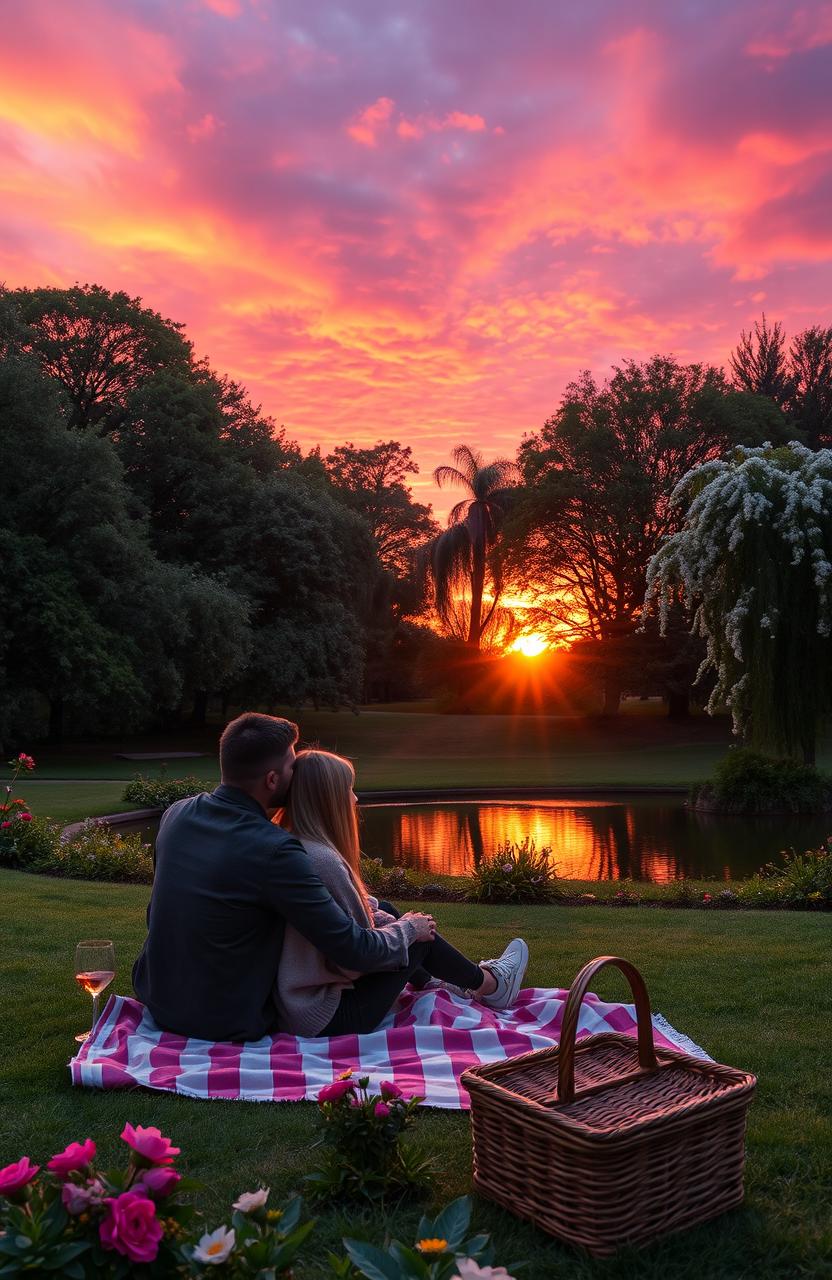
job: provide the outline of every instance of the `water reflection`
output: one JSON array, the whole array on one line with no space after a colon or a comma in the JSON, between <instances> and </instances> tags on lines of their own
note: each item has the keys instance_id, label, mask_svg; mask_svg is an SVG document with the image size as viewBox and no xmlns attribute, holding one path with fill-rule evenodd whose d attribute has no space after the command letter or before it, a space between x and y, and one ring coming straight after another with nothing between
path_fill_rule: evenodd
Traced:
<instances>
[{"instance_id":1,"label":"water reflection","mask_svg":"<svg viewBox=\"0 0 832 1280\"><path fill-rule=\"evenodd\" d=\"M387 865L404 865L434 873L463 875L506 840L534 839L538 848L550 847L560 876L573 879L619 880L628 877L662 883L683 876L724 878L748 876L790 844L801 850L816 845L825 837L829 819L786 815L766 818L702 815L687 810L679 798L647 797L634 800L596 799L402 805L367 805L362 808L362 844L367 855L380 857Z\"/></svg>"}]
</instances>

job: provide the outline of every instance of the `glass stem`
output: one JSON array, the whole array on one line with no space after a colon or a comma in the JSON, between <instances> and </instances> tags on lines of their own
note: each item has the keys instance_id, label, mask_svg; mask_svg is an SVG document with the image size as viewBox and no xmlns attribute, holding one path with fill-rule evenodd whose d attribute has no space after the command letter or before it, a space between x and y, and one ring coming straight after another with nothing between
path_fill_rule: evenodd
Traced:
<instances>
[{"instance_id":1,"label":"glass stem","mask_svg":"<svg viewBox=\"0 0 832 1280\"><path fill-rule=\"evenodd\" d=\"M94 1028L98 1017L98 1007L99 999L97 995L92 996L92 1019L91 1032Z\"/></svg>"}]
</instances>

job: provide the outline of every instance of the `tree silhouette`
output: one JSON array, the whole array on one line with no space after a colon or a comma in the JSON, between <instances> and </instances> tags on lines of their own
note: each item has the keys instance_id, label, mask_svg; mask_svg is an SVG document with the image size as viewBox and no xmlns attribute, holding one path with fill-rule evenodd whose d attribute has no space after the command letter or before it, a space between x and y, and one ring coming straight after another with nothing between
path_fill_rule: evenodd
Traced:
<instances>
[{"instance_id":1,"label":"tree silhouette","mask_svg":"<svg viewBox=\"0 0 832 1280\"><path fill-rule=\"evenodd\" d=\"M501 527L516 492L519 470L514 462L502 458L485 464L481 454L462 444L451 452L455 465L440 466L434 472L434 480L440 488L448 486L463 489L466 495L451 509L446 529L429 542L425 550L425 564L434 592L436 610L441 621L451 629L458 619L459 595L464 594L467 605L466 643L479 650L485 630L496 620L503 584L499 537ZM487 607L484 600L486 578L490 576L491 602Z\"/></svg>"}]
</instances>

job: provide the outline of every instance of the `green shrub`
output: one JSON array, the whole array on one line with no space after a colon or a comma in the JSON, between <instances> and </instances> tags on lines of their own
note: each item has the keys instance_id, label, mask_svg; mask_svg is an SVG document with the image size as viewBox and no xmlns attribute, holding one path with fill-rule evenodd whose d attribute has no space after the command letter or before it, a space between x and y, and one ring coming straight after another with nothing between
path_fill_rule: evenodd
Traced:
<instances>
[{"instance_id":1,"label":"green shrub","mask_svg":"<svg viewBox=\"0 0 832 1280\"><path fill-rule=\"evenodd\" d=\"M383 864L380 858L372 858L362 857L360 866L362 879L369 893L376 898L399 898L420 896L420 885L410 870L401 866L388 867Z\"/></svg>"},{"instance_id":2,"label":"green shrub","mask_svg":"<svg viewBox=\"0 0 832 1280\"><path fill-rule=\"evenodd\" d=\"M731 750L717 765L712 779L704 783L695 784L691 791L690 800L693 807L733 813L818 813L832 809L832 778L822 774L816 769L791 759L777 759L743 748Z\"/></svg>"},{"instance_id":3,"label":"green shrub","mask_svg":"<svg viewBox=\"0 0 832 1280\"><path fill-rule=\"evenodd\" d=\"M798 854L790 849L782 852L783 865L769 863L755 876L738 887L739 897L745 904L766 908L787 907L799 909L832 909L832 837L828 837L826 842L820 849Z\"/></svg>"},{"instance_id":4,"label":"green shrub","mask_svg":"<svg viewBox=\"0 0 832 1280\"><path fill-rule=\"evenodd\" d=\"M155 807L164 810L176 801L196 795L204 791L205 787L201 781L193 777L179 778L167 778L163 772L157 780L138 775L129 783L123 794L123 800L143 808Z\"/></svg>"},{"instance_id":5,"label":"green shrub","mask_svg":"<svg viewBox=\"0 0 832 1280\"><path fill-rule=\"evenodd\" d=\"M471 901L493 903L546 903L565 898L565 893L558 881L554 864L551 860L551 849L547 847L538 851L535 842L528 837L521 843L507 841L499 846L493 856L482 860L469 877L470 886L466 896Z\"/></svg>"},{"instance_id":6,"label":"green shrub","mask_svg":"<svg viewBox=\"0 0 832 1280\"><path fill-rule=\"evenodd\" d=\"M87 819L78 835L68 840L62 840L60 824L48 819L33 818L18 835L11 854L2 851L2 862L6 865L33 872L67 878L114 881L132 883L151 883L153 878L152 846L142 841L138 833L121 834L101 819Z\"/></svg>"},{"instance_id":7,"label":"green shrub","mask_svg":"<svg viewBox=\"0 0 832 1280\"><path fill-rule=\"evenodd\" d=\"M33 816L27 823L15 823L13 838L0 843L0 865L29 870L41 870L53 857L55 849L59 846L62 827L52 820Z\"/></svg>"}]
</instances>

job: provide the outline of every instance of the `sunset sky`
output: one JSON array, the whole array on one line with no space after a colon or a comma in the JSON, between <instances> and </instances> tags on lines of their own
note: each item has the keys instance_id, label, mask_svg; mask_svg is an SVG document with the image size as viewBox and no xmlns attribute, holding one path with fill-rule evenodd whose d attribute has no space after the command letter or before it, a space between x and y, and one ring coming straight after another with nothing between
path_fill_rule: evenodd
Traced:
<instances>
[{"instance_id":1,"label":"sunset sky","mask_svg":"<svg viewBox=\"0 0 832 1280\"><path fill-rule=\"evenodd\" d=\"M661 352L723 364L740 331L764 311L793 331L832 317L832 5L689 0L621 4L620 0L350 0L5 0L0 58L0 277L8 286L92 282L127 291L186 326L199 354L246 383L255 398L305 446L395 437L412 445L422 469L417 492L436 499L429 473L458 441L506 455L554 410L564 384L585 367L603 376L615 360Z\"/></svg>"}]
</instances>

